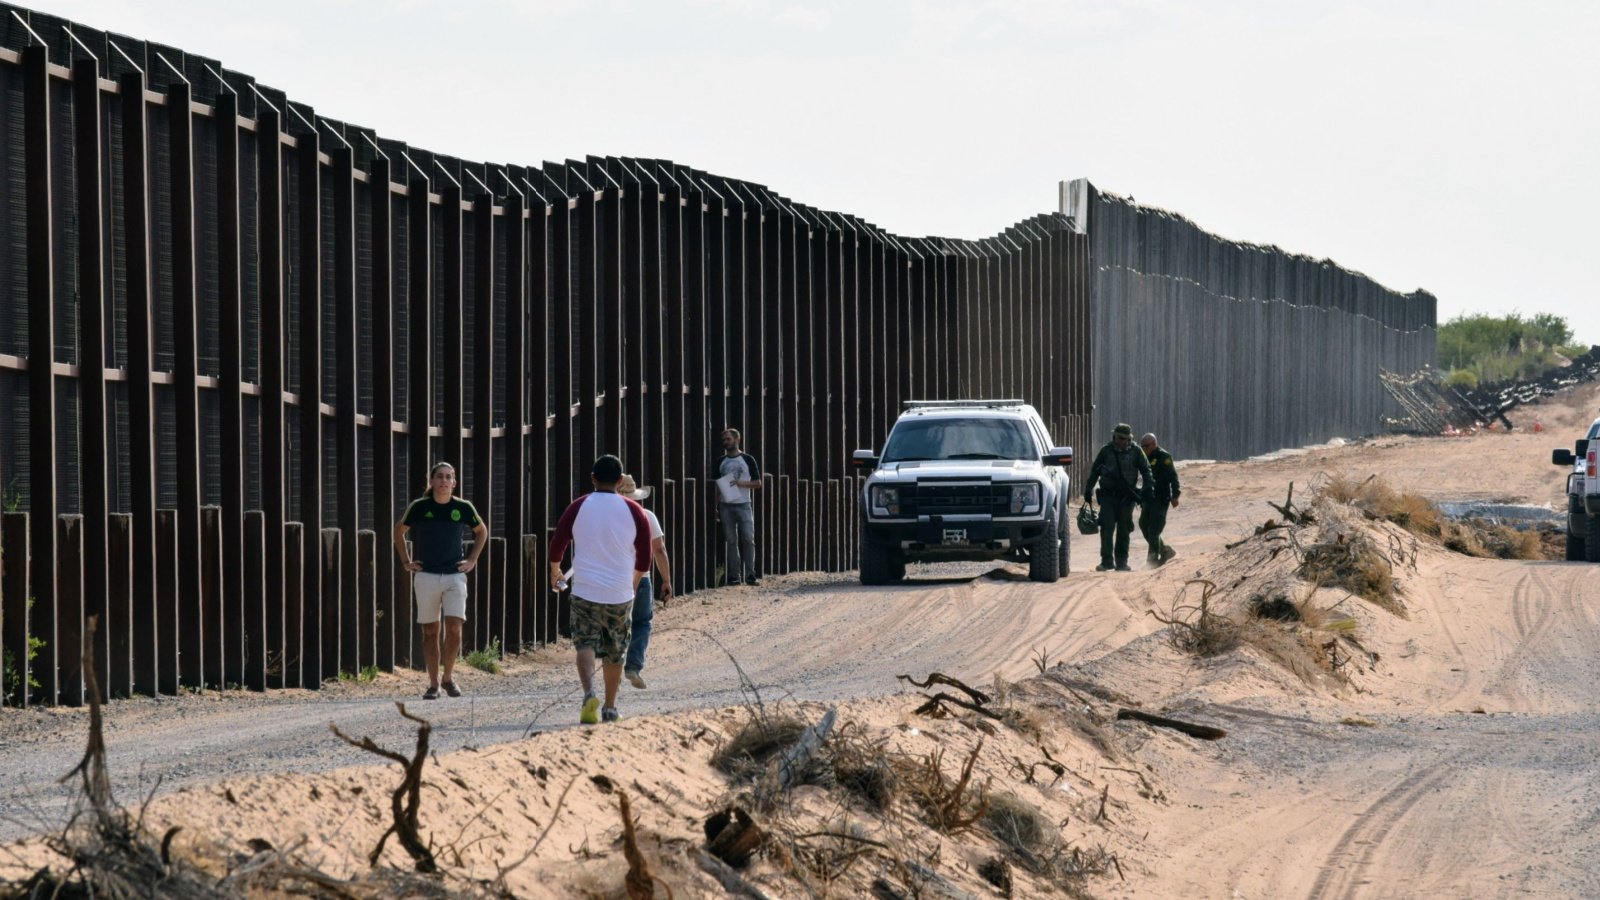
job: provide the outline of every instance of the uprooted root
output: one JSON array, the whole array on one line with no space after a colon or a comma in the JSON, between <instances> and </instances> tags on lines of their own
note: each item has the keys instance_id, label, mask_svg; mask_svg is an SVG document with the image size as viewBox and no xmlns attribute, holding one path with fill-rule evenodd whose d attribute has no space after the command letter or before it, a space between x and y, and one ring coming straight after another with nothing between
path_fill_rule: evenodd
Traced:
<instances>
[{"instance_id":1,"label":"uprooted root","mask_svg":"<svg viewBox=\"0 0 1600 900\"><path fill-rule=\"evenodd\" d=\"M1204 579L1194 579L1184 583L1166 616L1151 609L1149 615L1169 628L1169 640L1176 649L1189 654L1202 657L1216 656L1234 649L1239 643L1239 625L1228 617L1215 611L1213 601L1219 589L1214 582ZM1191 597L1191 588L1199 587L1197 599Z\"/></svg>"}]
</instances>

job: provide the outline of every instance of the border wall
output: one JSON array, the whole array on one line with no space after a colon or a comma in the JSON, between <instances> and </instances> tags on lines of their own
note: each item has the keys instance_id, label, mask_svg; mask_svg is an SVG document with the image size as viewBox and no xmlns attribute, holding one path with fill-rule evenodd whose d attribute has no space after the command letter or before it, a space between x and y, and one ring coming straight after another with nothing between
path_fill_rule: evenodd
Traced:
<instances>
[{"instance_id":1,"label":"border wall","mask_svg":"<svg viewBox=\"0 0 1600 900\"><path fill-rule=\"evenodd\" d=\"M317 114L313 109L212 60L0 4L0 604L0 682L8 705L83 703L79 648L88 615L100 617L95 663L108 696L210 687L316 686L343 673L421 664L407 576L390 546L390 527L437 458L460 466L461 492L486 514L493 538L471 586L464 652L498 643L507 652L557 637L569 610L544 584L546 535L600 452L618 452L641 483L654 485L680 594L716 584L721 547L704 478L722 426L740 427L765 473L757 519L762 572L854 568L857 483L845 464L851 449L880 446L903 398L1025 396L1046 416L1058 441L1082 448L1089 442L1089 240L1059 214L1033 216L984 241L899 237L848 214L813 208L760 185L657 159L607 158L496 165L444 157Z\"/></svg>"},{"instance_id":2,"label":"border wall","mask_svg":"<svg viewBox=\"0 0 1600 900\"><path fill-rule=\"evenodd\" d=\"M1080 456L1093 453L1119 421L1132 424L1136 435L1152 430L1178 458L1234 459L1380 431L1382 419L1403 413L1380 382L1380 371L1413 372L1435 361L1437 299L1423 291L1402 295L1330 261L1285 252L1276 247L1229 241L1207 232L1184 217L1101 192L1085 180L1061 185L1061 210L1087 229L1091 246L1093 439L1077 450Z\"/></svg>"}]
</instances>

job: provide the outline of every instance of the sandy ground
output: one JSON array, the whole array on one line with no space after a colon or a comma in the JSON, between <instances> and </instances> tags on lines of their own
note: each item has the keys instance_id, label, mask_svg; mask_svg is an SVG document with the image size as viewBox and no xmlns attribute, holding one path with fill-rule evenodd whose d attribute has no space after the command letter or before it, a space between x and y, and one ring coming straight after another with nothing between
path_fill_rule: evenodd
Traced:
<instances>
[{"instance_id":1,"label":"sandy ground","mask_svg":"<svg viewBox=\"0 0 1600 900\"><path fill-rule=\"evenodd\" d=\"M186 825L182 845L199 855L260 837L342 875L358 874L384 826L397 770L336 740L327 725L408 750L414 730L395 713L396 698L435 724L423 824L458 875L490 881L549 830L536 855L504 876L507 889L524 896L616 895L623 870L615 788L629 792L647 852L680 897L721 893L693 862L705 816L738 791L707 759L749 716L733 659L760 691L763 705L815 720L828 705L890 755L942 754L948 774L983 740L975 770L995 792L1016 793L1051 817L1071 847L1116 855L1117 866L1073 885L1093 896L1318 897L1600 895L1599 719L1591 686L1600 676L1600 573L1585 564L1469 559L1424 542L1398 571L1407 617L1325 590L1316 601L1354 619L1358 646L1339 676L1299 671L1252 647L1201 660L1177 652L1151 611L1168 612L1188 578L1205 577L1234 588L1262 575L1258 559L1225 548L1271 516L1293 482L1298 499L1329 474L1383 479L1429 497L1558 505L1563 478L1548 456L1592 419L1600 393L1594 388L1514 414L1519 431L1458 438L1381 438L1239 462L1184 466L1184 501L1168 527L1179 558L1160 570L1093 574L1094 539L1074 534L1072 576L1048 587L985 566L917 572L899 588L861 588L850 575L797 574L745 588L697 593L658 613L645 692L624 687L622 724L579 728L569 652L558 645L508 661L506 674L463 673L464 699L423 702L417 673L266 695L224 692L114 702L106 708L108 759L121 801L134 804L160 782L150 821ZM0 838L59 827L73 793L55 783L80 757L87 715L79 710L0 711ZM940 835L904 809L878 816L822 788L802 788L769 817L776 822L853 823L904 857L925 860L972 897L999 895L975 870L997 847L978 833ZM916 715L921 698L894 676L933 671L1003 692L1009 725ZM1111 716L1129 706L1226 728L1227 737L1212 743ZM821 893L852 897L879 876L904 887L908 876L880 855L847 871ZM770 857L750 871L772 896L807 895ZM1016 897L1064 889L1018 869ZM1045 771L1025 764L1050 758L1066 767L1059 779ZM404 865L391 840L385 861Z\"/></svg>"}]
</instances>

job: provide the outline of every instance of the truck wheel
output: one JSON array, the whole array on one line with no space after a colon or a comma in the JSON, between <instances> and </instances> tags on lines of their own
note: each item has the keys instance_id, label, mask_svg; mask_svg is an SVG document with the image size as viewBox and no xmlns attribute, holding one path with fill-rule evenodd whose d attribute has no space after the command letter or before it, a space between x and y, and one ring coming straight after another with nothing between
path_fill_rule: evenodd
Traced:
<instances>
[{"instance_id":1,"label":"truck wheel","mask_svg":"<svg viewBox=\"0 0 1600 900\"><path fill-rule=\"evenodd\" d=\"M1586 533L1584 540L1584 558L1590 563L1600 563L1600 515L1588 514Z\"/></svg>"},{"instance_id":2,"label":"truck wheel","mask_svg":"<svg viewBox=\"0 0 1600 900\"><path fill-rule=\"evenodd\" d=\"M1569 527L1566 537L1566 545L1565 560L1570 561L1586 561L1586 545L1585 536L1573 534Z\"/></svg>"},{"instance_id":3,"label":"truck wheel","mask_svg":"<svg viewBox=\"0 0 1600 900\"><path fill-rule=\"evenodd\" d=\"M1044 583L1053 583L1058 580L1062 571L1060 553L1063 542L1060 538L1057 525L1053 520L1047 523L1043 537L1031 548L1029 558L1029 577L1032 581Z\"/></svg>"},{"instance_id":4,"label":"truck wheel","mask_svg":"<svg viewBox=\"0 0 1600 900\"><path fill-rule=\"evenodd\" d=\"M902 579L905 571L905 564L900 555L889 548L863 537L860 547L860 580L862 584L870 586L891 584Z\"/></svg>"}]
</instances>

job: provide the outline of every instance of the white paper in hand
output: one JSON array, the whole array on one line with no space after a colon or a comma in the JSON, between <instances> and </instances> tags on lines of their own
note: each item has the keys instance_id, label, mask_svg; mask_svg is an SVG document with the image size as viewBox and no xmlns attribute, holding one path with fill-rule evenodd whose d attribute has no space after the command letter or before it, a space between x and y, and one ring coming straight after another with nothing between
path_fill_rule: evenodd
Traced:
<instances>
[{"instance_id":1,"label":"white paper in hand","mask_svg":"<svg viewBox=\"0 0 1600 900\"><path fill-rule=\"evenodd\" d=\"M743 502L744 498L740 488L735 485L735 475L729 474L721 477L716 480L722 502L729 503Z\"/></svg>"}]
</instances>

